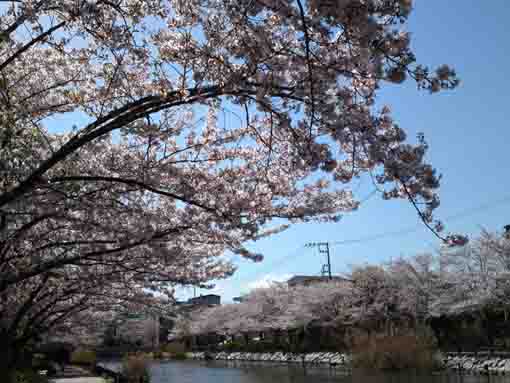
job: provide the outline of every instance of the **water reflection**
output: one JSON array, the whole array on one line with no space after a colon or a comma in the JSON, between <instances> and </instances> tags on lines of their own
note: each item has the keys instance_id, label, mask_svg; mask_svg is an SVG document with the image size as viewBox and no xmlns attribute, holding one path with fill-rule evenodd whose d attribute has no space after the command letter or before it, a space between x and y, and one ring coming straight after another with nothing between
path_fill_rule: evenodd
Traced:
<instances>
[{"instance_id":1,"label":"water reflection","mask_svg":"<svg viewBox=\"0 0 510 383\"><path fill-rule=\"evenodd\" d=\"M406 374L370 374L355 372L351 374L345 370L314 367L304 369L299 366L262 363L215 362L182 361L184 362L172 362L156 363L151 366L152 383L268 383L272 382L283 383L410 383L510 383L510 376L495 376L489 377L485 376L448 374L424 375Z\"/></svg>"}]
</instances>

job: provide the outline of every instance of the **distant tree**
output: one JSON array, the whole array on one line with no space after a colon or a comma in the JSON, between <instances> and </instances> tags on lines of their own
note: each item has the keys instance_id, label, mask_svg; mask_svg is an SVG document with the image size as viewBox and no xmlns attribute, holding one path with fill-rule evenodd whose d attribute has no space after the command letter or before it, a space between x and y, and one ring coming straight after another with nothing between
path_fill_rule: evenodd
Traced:
<instances>
[{"instance_id":1,"label":"distant tree","mask_svg":"<svg viewBox=\"0 0 510 383\"><path fill-rule=\"evenodd\" d=\"M420 328L434 318L452 318L466 314L483 320L487 328L474 328L474 332L489 332L488 321L490 312L504 312L506 319L510 308L510 276L507 262L510 251L510 243L504 234L482 231L480 236L461 248L453 249L447 246L438 254L420 254L410 257L399 257L386 264L356 266L343 282L329 282L289 288L286 284L276 284L268 288L254 290L245 296L242 302L197 311L181 321L178 326L188 325L188 332L195 335L213 332L230 335L248 331L304 330L311 324L346 326L355 326L371 332L392 330L394 323L409 321L410 325Z\"/></svg>"},{"instance_id":2,"label":"distant tree","mask_svg":"<svg viewBox=\"0 0 510 383\"><path fill-rule=\"evenodd\" d=\"M483 229L480 236L462 248L452 251L445 251L442 255L444 268L447 272L444 278L449 278L452 289L456 294L456 299L460 301L469 300L479 306L492 306L506 309L510 303L509 295L510 289L510 241L505 233L489 232Z\"/></svg>"},{"instance_id":3,"label":"distant tree","mask_svg":"<svg viewBox=\"0 0 510 383\"><path fill-rule=\"evenodd\" d=\"M263 288L254 290L245 296L242 302L234 304L230 304L194 311L188 316L182 316L176 326L196 335L213 332L225 335L233 335L245 332L274 332L291 329L297 329L305 327L314 320L319 320L325 323L333 323L351 315L353 291L347 283L322 283L315 285L289 288L284 284L276 284L268 288ZM181 332L181 336L188 333Z\"/></svg>"},{"instance_id":4,"label":"distant tree","mask_svg":"<svg viewBox=\"0 0 510 383\"><path fill-rule=\"evenodd\" d=\"M435 309L435 305L441 298L444 291L440 273L440 257L429 254L419 254L413 257L405 258L401 257L394 260L388 265L388 270L395 280L398 287L398 297L399 311L404 312L414 318L421 317L424 319L431 315Z\"/></svg>"}]
</instances>

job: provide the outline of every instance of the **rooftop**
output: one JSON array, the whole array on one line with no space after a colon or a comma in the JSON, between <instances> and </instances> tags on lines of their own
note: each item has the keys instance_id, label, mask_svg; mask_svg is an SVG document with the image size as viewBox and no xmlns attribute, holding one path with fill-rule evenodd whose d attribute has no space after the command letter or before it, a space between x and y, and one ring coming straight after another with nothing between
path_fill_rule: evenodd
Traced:
<instances>
[{"instance_id":1,"label":"rooftop","mask_svg":"<svg viewBox=\"0 0 510 383\"><path fill-rule=\"evenodd\" d=\"M305 285L323 282L327 282L330 280L337 281L349 281L345 278L340 276L332 276L331 279L327 276L318 276L300 275L295 275L287 281L288 286Z\"/></svg>"}]
</instances>

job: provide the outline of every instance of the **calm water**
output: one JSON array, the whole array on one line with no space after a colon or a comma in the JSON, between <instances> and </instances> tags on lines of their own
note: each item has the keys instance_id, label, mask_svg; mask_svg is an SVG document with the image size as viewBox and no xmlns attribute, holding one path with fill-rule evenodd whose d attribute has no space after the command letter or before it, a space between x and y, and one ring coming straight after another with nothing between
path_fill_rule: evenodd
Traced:
<instances>
[{"instance_id":1,"label":"calm water","mask_svg":"<svg viewBox=\"0 0 510 383\"><path fill-rule=\"evenodd\" d=\"M491 377L483 376L449 374L420 376L405 374L386 374L370 375L355 373L351 375L340 369L333 369L318 367L312 367L305 369L298 366L274 364L229 362L173 361L172 362L154 363L151 367L151 383L282 383L411 383L510 383L510 376L495 376Z\"/></svg>"}]
</instances>

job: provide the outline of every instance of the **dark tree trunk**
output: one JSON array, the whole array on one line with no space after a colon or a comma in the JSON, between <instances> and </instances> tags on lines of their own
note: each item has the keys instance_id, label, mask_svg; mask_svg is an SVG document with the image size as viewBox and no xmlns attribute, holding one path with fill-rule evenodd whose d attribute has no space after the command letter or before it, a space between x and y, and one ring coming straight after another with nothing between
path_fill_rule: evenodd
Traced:
<instances>
[{"instance_id":1,"label":"dark tree trunk","mask_svg":"<svg viewBox=\"0 0 510 383\"><path fill-rule=\"evenodd\" d=\"M13 376L17 363L16 355L18 354L14 348L12 342L5 338L0 341L0 377L2 378L2 382L10 383L14 381L14 376Z\"/></svg>"}]
</instances>

